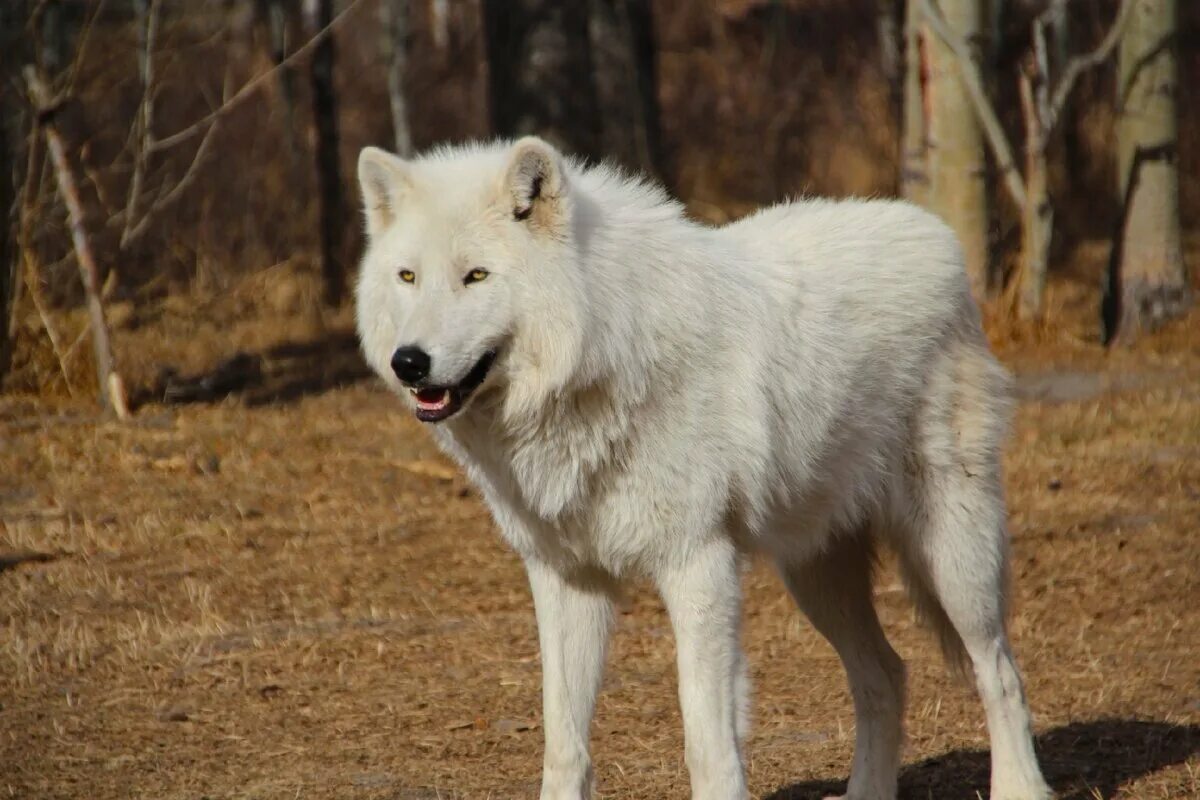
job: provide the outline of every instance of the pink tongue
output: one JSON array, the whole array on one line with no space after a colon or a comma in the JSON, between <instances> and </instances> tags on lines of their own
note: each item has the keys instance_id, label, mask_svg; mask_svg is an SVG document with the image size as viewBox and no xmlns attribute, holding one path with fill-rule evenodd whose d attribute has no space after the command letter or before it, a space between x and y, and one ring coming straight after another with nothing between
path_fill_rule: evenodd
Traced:
<instances>
[{"instance_id":1,"label":"pink tongue","mask_svg":"<svg viewBox=\"0 0 1200 800\"><path fill-rule=\"evenodd\" d=\"M445 394L445 389L424 389L417 392L416 397L420 402L428 404L436 404L442 401Z\"/></svg>"}]
</instances>

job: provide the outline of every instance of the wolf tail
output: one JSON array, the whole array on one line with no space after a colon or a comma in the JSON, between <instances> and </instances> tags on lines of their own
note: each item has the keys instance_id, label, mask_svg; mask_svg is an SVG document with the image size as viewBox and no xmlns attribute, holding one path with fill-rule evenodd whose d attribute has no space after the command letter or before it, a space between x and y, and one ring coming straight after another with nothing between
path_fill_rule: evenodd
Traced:
<instances>
[{"instance_id":1,"label":"wolf tail","mask_svg":"<svg viewBox=\"0 0 1200 800\"><path fill-rule=\"evenodd\" d=\"M955 677L965 680L972 674L970 660L962 639L955 628L935 592L923 566L901 552L899 556L900 571L908 595L913 603L918 621L933 632L937 639L947 667Z\"/></svg>"}]
</instances>

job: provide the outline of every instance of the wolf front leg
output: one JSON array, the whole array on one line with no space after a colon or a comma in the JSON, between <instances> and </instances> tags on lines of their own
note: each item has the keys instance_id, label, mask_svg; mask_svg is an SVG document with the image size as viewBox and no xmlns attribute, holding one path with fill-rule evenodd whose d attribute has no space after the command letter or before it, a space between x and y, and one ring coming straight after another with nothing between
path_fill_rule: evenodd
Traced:
<instances>
[{"instance_id":1,"label":"wolf front leg","mask_svg":"<svg viewBox=\"0 0 1200 800\"><path fill-rule=\"evenodd\" d=\"M589 730L601 678L612 617L612 601L604 587L581 586L566 579L551 567L530 559L526 564L537 615L543 675L543 722L545 741L544 766L541 800L584 800L591 795L592 772L589 750Z\"/></svg>"},{"instance_id":2,"label":"wolf front leg","mask_svg":"<svg viewBox=\"0 0 1200 800\"><path fill-rule=\"evenodd\" d=\"M685 755L691 779L693 800L742 800L748 796L740 748L740 738L746 727L747 684L740 642L740 587L737 552L728 540L719 538L689 552L686 561L662 570L656 580L671 619L676 639L680 697L685 733Z\"/></svg>"}]
</instances>

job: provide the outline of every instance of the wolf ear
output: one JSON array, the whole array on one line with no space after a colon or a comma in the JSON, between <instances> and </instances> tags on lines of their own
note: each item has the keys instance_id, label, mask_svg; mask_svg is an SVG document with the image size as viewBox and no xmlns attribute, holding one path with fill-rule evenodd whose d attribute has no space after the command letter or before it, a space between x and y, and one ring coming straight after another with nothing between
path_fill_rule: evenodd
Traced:
<instances>
[{"instance_id":1,"label":"wolf ear","mask_svg":"<svg viewBox=\"0 0 1200 800\"><path fill-rule=\"evenodd\" d=\"M562 159L558 151L542 139L530 136L520 139L513 145L505 177L506 199L511 202L513 218L538 227L553 228L560 223L565 213L566 179Z\"/></svg>"},{"instance_id":2,"label":"wolf ear","mask_svg":"<svg viewBox=\"0 0 1200 800\"><path fill-rule=\"evenodd\" d=\"M366 147L361 151L358 162L358 177L363 197L368 233L372 238L396 220L398 202L408 185L409 177L407 164L404 160L377 147Z\"/></svg>"}]
</instances>

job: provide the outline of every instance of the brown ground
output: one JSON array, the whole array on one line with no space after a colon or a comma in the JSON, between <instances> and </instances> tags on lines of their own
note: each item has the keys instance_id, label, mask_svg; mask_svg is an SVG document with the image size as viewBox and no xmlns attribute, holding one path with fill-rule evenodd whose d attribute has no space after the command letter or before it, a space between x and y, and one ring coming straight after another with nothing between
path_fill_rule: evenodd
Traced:
<instances>
[{"instance_id":1,"label":"brown ground","mask_svg":"<svg viewBox=\"0 0 1200 800\"><path fill-rule=\"evenodd\" d=\"M318 344L275 346L307 329L303 320L267 326L180 303L118 320L117 344L136 383L149 386L157 363L209 369L234 346L258 351L241 392L212 404L144 405L128 425L101 419L86 401L8 395L0 399L0 793L22 798L379 798L534 797L540 765L539 668L530 599L517 559L501 546L478 499L395 402L362 374L343 315ZM1128 351L1106 355L1091 332L1095 294L1065 282L1051 295L1059 327L1037 331L991 326L1024 394L1008 459L1017 599L1012 629L1036 717L1038 746L1048 777L1065 798L1200 798L1200 313ZM810 799L844 781L851 753L852 717L842 671L830 649L794 611L774 577L761 564L747 572L746 642L754 668L756 726L747 752L755 796ZM601 795L616 798L685 797L686 787L669 628L654 594L638 587L622 613L593 735ZM987 760L981 708L970 690L948 678L926 633L916 628L892 573L884 570L877 595L886 626L911 670L903 797L970 798L986 791Z\"/></svg>"}]
</instances>

